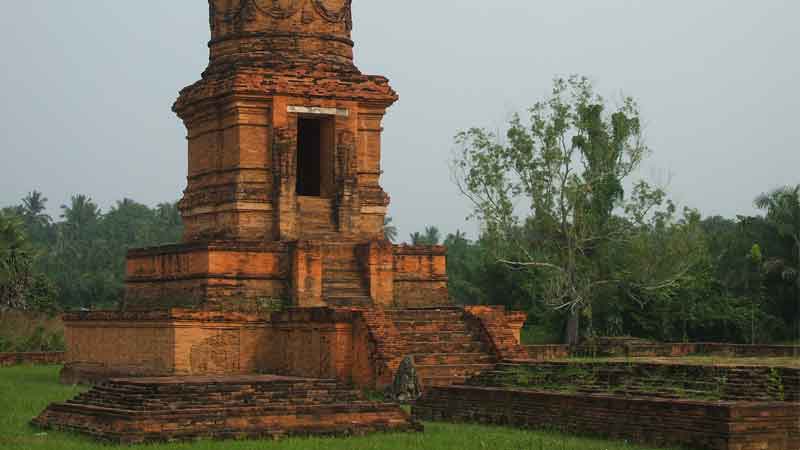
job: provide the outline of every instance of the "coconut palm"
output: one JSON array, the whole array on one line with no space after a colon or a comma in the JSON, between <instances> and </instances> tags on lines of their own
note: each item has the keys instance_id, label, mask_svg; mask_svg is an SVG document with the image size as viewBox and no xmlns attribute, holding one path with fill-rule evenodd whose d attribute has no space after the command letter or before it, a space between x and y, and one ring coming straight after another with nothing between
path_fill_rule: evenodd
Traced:
<instances>
[{"instance_id":1,"label":"coconut palm","mask_svg":"<svg viewBox=\"0 0 800 450\"><path fill-rule=\"evenodd\" d=\"M44 225L49 224L52 220L50 216L45 213L46 208L46 204L48 200L41 192L34 190L27 195L22 201L22 211L23 215L30 224L32 222Z\"/></svg>"}]
</instances>

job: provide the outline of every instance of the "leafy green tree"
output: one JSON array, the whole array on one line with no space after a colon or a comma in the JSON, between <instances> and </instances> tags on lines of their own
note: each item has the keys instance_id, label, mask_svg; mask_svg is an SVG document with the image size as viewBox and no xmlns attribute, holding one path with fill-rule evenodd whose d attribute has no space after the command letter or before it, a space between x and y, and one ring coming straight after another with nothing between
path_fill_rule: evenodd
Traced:
<instances>
[{"instance_id":1,"label":"leafy green tree","mask_svg":"<svg viewBox=\"0 0 800 450\"><path fill-rule=\"evenodd\" d=\"M34 262L35 254L25 235L22 222L19 218L5 214L0 214L0 312L8 310L33 311L50 311L54 308L55 288L47 278L36 270Z\"/></svg>"},{"instance_id":2,"label":"leafy green tree","mask_svg":"<svg viewBox=\"0 0 800 450\"><path fill-rule=\"evenodd\" d=\"M664 279L618 278L624 271L613 272L606 262L613 249L627 244L631 224L614 215L615 209L625 206L632 221L642 221L664 202L664 193L639 182L630 202L626 202L623 184L639 166L648 150L642 139L640 114L634 100L626 97L616 110L609 112L605 101L595 93L590 82L586 78L573 77L567 80L556 78L551 98L533 105L527 124L517 115L511 121L504 141L490 131L474 128L459 134L456 139L463 149L454 164L457 183L461 191L474 204L474 216L482 222L484 234L496 259L512 270L525 270L543 286L543 294L550 304L569 313L565 336L565 343L573 344L578 342L581 316L590 319L586 331L593 333L591 304L607 288L633 287L628 290L656 292L673 286L672 281L689 271L682 265Z\"/></svg>"},{"instance_id":3,"label":"leafy green tree","mask_svg":"<svg viewBox=\"0 0 800 450\"><path fill-rule=\"evenodd\" d=\"M100 208L86 195L80 194L71 197L70 205L61 205L62 213L61 218L65 220L62 223L62 231L70 236L70 238L76 240L87 240L91 238L96 231L101 215Z\"/></svg>"},{"instance_id":4,"label":"leafy green tree","mask_svg":"<svg viewBox=\"0 0 800 450\"><path fill-rule=\"evenodd\" d=\"M756 206L766 211L766 220L775 230L780 237L785 240L787 247L793 249L789 257L774 257L765 264L767 272L779 275L782 280L794 287L795 304L796 308L793 315L796 322L796 337L800 339L800 184L793 187L789 186L781 188L760 196L756 200Z\"/></svg>"}]
</instances>

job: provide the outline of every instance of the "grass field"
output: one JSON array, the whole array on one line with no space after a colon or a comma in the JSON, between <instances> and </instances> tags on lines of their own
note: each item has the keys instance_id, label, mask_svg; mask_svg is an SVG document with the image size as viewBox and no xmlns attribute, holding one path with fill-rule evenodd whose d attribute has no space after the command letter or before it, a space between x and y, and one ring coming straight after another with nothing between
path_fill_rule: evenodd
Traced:
<instances>
[{"instance_id":1,"label":"grass field","mask_svg":"<svg viewBox=\"0 0 800 450\"><path fill-rule=\"evenodd\" d=\"M183 449L202 450L244 450L248 449L271 450L333 450L448 449L481 450L485 449L566 450L645 450L648 448L622 443L495 427L426 423L426 433L416 434L376 435L368 437L341 439L293 439L277 442L242 441L238 442L203 442L146 446L141 448L149 450ZM28 422L51 402L66 400L79 392L80 388L63 386L57 383L58 367L13 367L0 370L0 449L76 449L87 450L112 448L80 437L61 433L48 432L44 433L29 426Z\"/></svg>"}]
</instances>

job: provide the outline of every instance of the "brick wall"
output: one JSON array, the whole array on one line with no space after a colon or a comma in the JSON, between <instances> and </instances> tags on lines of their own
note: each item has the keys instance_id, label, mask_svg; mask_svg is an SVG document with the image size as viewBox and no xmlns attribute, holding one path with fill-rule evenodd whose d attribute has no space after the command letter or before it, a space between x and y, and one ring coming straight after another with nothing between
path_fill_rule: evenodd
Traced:
<instances>
[{"instance_id":1,"label":"brick wall","mask_svg":"<svg viewBox=\"0 0 800 450\"><path fill-rule=\"evenodd\" d=\"M416 307L439 306L451 304L447 286L446 257L447 249L442 246L411 246L403 245L394 247L394 283L393 288L394 306L403 307Z\"/></svg>"},{"instance_id":2,"label":"brick wall","mask_svg":"<svg viewBox=\"0 0 800 450\"><path fill-rule=\"evenodd\" d=\"M675 364L611 363L542 362L508 361L468 381L470 385L488 387L498 386L556 391L564 391L592 393L614 393L626 396L682 398L746 401L800 401L800 369L780 367L740 367L685 365Z\"/></svg>"},{"instance_id":3,"label":"brick wall","mask_svg":"<svg viewBox=\"0 0 800 450\"><path fill-rule=\"evenodd\" d=\"M571 349L571 354L579 356L675 357L699 355L734 357L800 357L800 346L780 345L744 345L721 343L658 343L635 338L600 338L593 342L588 342Z\"/></svg>"},{"instance_id":4,"label":"brick wall","mask_svg":"<svg viewBox=\"0 0 800 450\"><path fill-rule=\"evenodd\" d=\"M6 367L16 365L53 365L64 364L66 354L63 352L25 352L23 353L0 353L0 367Z\"/></svg>"},{"instance_id":5,"label":"brick wall","mask_svg":"<svg viewBox=\"0 0 800 450\"><path fill-rule=\"evenodd\" d=\"M173 308L196 308L253 311L274 306L273 303L288 298L289 262L288 246L280 243L227 243L184 244L130 251L127 259L125 308L131 310L167 310Z\"/></svg>"},{"instance_id":6,"label":"brick wall","mask_svg":"<svg viewBox=\"0 0 800 450\"><path fill-rule=\"evenodd\" d=\"M486 423L540 429L548 429L663 445L677 445L716 450L794 450L800 447L800 412L794 403L727 403L615 397L606 395L577 395L490 388L463 387L431 388L413 408L413 415L422 420Z\"/></svg>"},{"instance_id":7,"label":"brick wall","mask_svg":"<svg viewBox=\"0 0 800 450\"><path fill-rule=\"evenodd\" d=\"M373 365L385 357L382 352L392 352L391 340L384 342L379 327L360 333L354 332L354 323L360 312L322 308L290 309L279 313L257 315L232 312L196 312L181 310L154 312L98 312L66 315L64 319L67 346L66 367L62 376L64 382L94 382L104 378L124 376L225 375L264 373L322 378L334 378L347 381L356 379L365 386L373 385L376 377L390 375L373 372ZM368 345L375 349L375 354L358 364L355 355L366 356Z\"/></svg>"},{"instance_id":8,"label":"brick wall","mask_svg":"<svg viewBox=\"0 0 800 450\"><path fill-rule=\"evenodd\" d=\"M474 306L465 308L467 315L468 322L475 331L481 335L483 341L489 344L494 355L501 359L529 359L528 351L520 344L520 334L526 318L525 313L509 312L503 307Z\"/></svg>"}]
</instances>

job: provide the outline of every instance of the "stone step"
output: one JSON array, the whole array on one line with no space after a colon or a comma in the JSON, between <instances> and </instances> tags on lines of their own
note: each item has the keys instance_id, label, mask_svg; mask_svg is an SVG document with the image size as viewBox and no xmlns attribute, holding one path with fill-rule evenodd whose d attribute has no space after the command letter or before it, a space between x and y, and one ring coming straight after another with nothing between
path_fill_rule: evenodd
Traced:
<instances>
[{"instance_id":1,"label":"stone step","mask_svg":"<svg viewBox=\"0 0 800 450\"><path fill-rule=\"evenodd\" d=\"M422 354L413 355L414 359L415 365L428 365L443 364L447 365L454 364L492 364L496 361L492 355L481 352L475 352L471 353L444 353Z\"/></svg>"},{"instance_id":2,"label":"stone step","mask_svg":"<svg viewBox=\"0 0 800 450\"><path fill-rule=\"evenodd\" d=\"M443 387L461 384L464 384L468 377L450 376L430 376L428 377L420 377L420 383L423 389L428 389L432 387Z\"/></svg>"},{"instance_id":3,"label":"stone step","mask_svg":"<svg viewBox=\"0 0 800 450\"><path fill-rule=\"evenodd\" d=\"M445 321L399 320L394 322L397 329L402 332L421 332L425 333L430 332L468 332L467 325L462 321Z\"/></svg>"},{"instance_id":4,"label":"stone step","mask_svg":"<svg viewBox=\"0 0 800 450\"><path fill-rule=\"evenodd\" d=\"M246 377L201 377L142 379L129 383L111 383L98 386L66 403L51 405L32 422L42 428L76 432L98 439L120 444L146 443L163 441L255 437L276 437L313 435L317 434L342 435L360 434L381 431L421 431L420 425L396 405L366 401L361 392L328 380L291 379L283 377L250 376Z\"/></svg>"},{"instance_id":5,"label":"stone step","mask_svg":"<svg viewBox=\"0 0 800 450\"><path fill-rule=\"evenodd\" d=\"M361 270L355 269L350 269L346 270L340 269L336 269L324 267L323 270L323 281L339 282L342 281L352 281L363 282L365 278Z\"/></svg>"},{"instance_id":6,"label":"stone step","mask_svg":"<svg viewBox=\"0 0 800 450\"><path fill-rule=\"evenodd\" d=\"M474 376L493 367L493 364L457 364L453 365L417 365L416 368L421 378L436 377L445 377L464 378Z\"/></svg>"},{"instance_id":7,"label":"stone step","mask_svg":"<svg viewBox=\"0 0 800 450\"><path fill-rule=\"evenodd\" d=\"M408 354L450 353L471 353L482 352L484 351L483 344L477 341L472 341L468 342L407 342Z\"/></svg>"},{"instance_id":8,"label":"stone step","mask_svg":"<svg viewBox=\"0 0 800 450\"><path fill-rule=\"evenodd\" d=\"M366 283L361 280L327 280L323 279L323 288L344 289L366 289Z\"/></svg>"},{"instance_id":9,"label":"stone step","mask_svg":"<svg viewBox=\"0 0 800 450\"><path fill-rule=\"evenodd\" d=\"M412 331L408 332L404 331L399 333L406 341L415 342L446 343L466 343L476 341L480 342L471 335L464 332L446 332L442 331L436 332L422 332Z\"/></svg>"},{"instance_id":10,"label":"stone step","mask_svg":"<svg viewBox=\"0 0 800 450\"><path fill-rule=\"evenodd\" d=\"M370 297L370 292L365 288L355 288L347 289L337 288L333 289L323 286L323 298L338 298L361 297Z\"/></svg>"},{"instance_id":11,"label":"stone step","mask_svg":"<svg viewBox=\"0 0 800 450\"><path fill-rule=\"evenodd\" d=\"M326 304L331 307L346 308L370 308L374 307L374 303L370 297L350 297L346 298L334 298L326 300Z\"/></svg>"},{"instance_id":12,"label":"stone step","mask_svg":"<svg viewBox=\"0 0 800 450\"><path fill-rule=\"evenodd\" d=\"M446 309L429 309L407 310L387 310L387 315L394 321L463 321L464 311L459 308L448 308Z\"/></svg>"}]
</instances>

